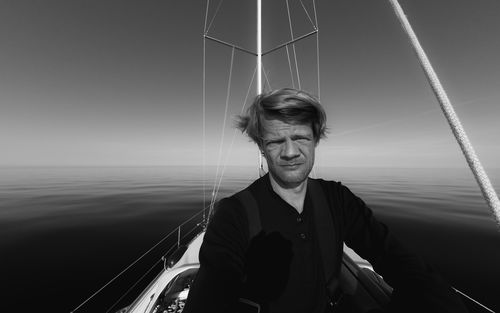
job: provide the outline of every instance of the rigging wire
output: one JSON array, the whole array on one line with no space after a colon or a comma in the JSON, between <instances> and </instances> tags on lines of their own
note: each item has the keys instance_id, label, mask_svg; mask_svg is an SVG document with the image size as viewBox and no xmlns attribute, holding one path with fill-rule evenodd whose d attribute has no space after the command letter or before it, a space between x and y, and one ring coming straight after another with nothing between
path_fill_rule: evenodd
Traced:
<instances>
[{"instance_id":1,"label":"rigging wire","mask_svg":"<svg viewBox=\"0 0 500 313\"><path fill-rule=\"evenodd\" d=\"M107 309L105 313L109 313L122 299L126 296L152 271L162 260L161 258L156 262L129 288L124 294Z\"/></svg>"},{"instance_id":2,"label":"rigging wire","mask_svg":"<svg viewBox=\"0 0 500 313\"><path fill-rule=\"evenodd\" d=\"M202 112L203 118L202 133L203 131L202 138L203 145L202 148L202 174L203 184L202 182L203 188L203 209L206 205L206 42L207 38L203 37L203 71L202 75L203 75L202 79L203 83L202 88ZM204 34L208 33L207 32L207 27L208 13L210 4L210 0L207 0L206 10L205 15L204 30ZM204 211L203 215L203 219L205 222L206 217Z\"/></svg>"},{"instance_id":3,"label":"rigging wire","mask_svg":"<svg viewBox=\"0 0 500 313\"><path fill-rule=\"evenodd\" d=\"M312 0L313 5L313 9L315 21L314 25L315 25L317 31L319 28L319 27L317 15L316 4L316 0Z\"/></svg>"},{"instance_id":4,"label":"rigging wire","mask_svg":"<svg viewBox=\"0 0 500 313\"><path fill-rule=\"evenodd\" d=\"M405 32L408 37L424 71L435 95L458 143L475 178L487 203L490 208L495 219L499 228L500 226L500 201L485 171L482 166L468 137L443 87L428 58L410 24L403 10L397 0L389 0Z\"/></svg>"},{"instance_id":5,"label":"rigging wire","mask_svg":"<svg viewBox=\"0 0 500 313\"><path fill-rule=\"evenodd\" d=\"M225 131L227 118L231 85L234 60L235 49L233 46L231 56L231 61L227 88L226 101L224 114L224 118L222 128L220 144L219 149L219 154L216 172L214 184L212 194L211 204L210 205L211 211L213 211L213 207L215 203L215 191L217 183L217 179L219 175L219 171L222 157L222 151L224 140Z\"/></svg>"},{"instance_id":6,"label":"rigging wire","mask_svg":"<svg viewBox=\"0 0 500 313\"><path fill-rule=\"evenodd\" d=\"M292 43L292 46L295 64L297 77L298 89L301 89L301 84L299 70L297 60L297 55L295 47L295 43ZM289 6L289 2L290 1L286 0L287 13L288 15L289 24L291 39L293 42L294 38L293 30L292 26L291 17Z\"/></svg>"},{"instance_id":7,"label":"rigging wire","mask_svg":"<svg viewBox=\"0 0 500 313\"><path fill-rule=\"evenodd\" d=\"M295 84L293 72L291 63L290 56L289 52L288 45L286 45L286 50L288 62L289 65L290 75L292 82L292 86L295 90Z\"/></svg>"},{"instance_id":8,"label":"rigging wire","mask_svg":"<svg viewBox=\"0 0 500 313\"><path fill-rule=\"evenodd\" d=\"M219 2L215 12L208 26L208 27L205 28L205 35L208 34L209 31L215 19L224 0L220 0L220 2ZM206 9L208 10L208 8ZM208 15L208 11L207 12Z\"/></svg>"},{"instance_id":9,"label":"rigging wire","mask_svg":"<svg viewBox=\"0 0 500 313\"><path fill-rule=\"evenodd\" d=\"M221 175L220 175L215 194L215 198L217 198L220 187L222 183L222 179L226 169L229 157L231 153L235 138L236 137L237 129L234 129L233 134L231 141L230 146L226 154L226 156L225 160L223 164L224 164ZM254 81L258 66L256 66L251 79L250 82L240 113L241 114L243 114L250 92L252 86Z\"/></svg>"},{"instance_id":10,"label":"rigging wire","mask_svg":"<svg viewBox=\"0 0 500 313\"><path fill-rule=\"evenodd\" d=\"M269 88L269 90L273 90L272 89L270 82L270 81L266 72L264 68L264 66L262 66L262 68L266 81L267 84Z\"/></svg>"},{"instance_id":11,"label":"rigging wire","mask_svg":"<svg viewBox=\"0 0 500 313\"><path fill-rule=\"evenodd\" d=\"M321 94L320 73L320 64L319 43L319 27L318 23L316 5L315 0L313 0L313 5L315 21L316 22L315 26L317 31L316 34L316 50L317 70L317 94L318 100L321 100Z\"/></svg>"},{"instance_id":12,"label":"rigging wire","mask_svg":"<svg viewBox=\"0 0 500 313\"><path fill-rule=\"evenodd\" d=\"M140 256L125 268L90 296L74 309L70 312L72 313L78 310L84 305L98 294L109 285L122 275L148 254L162 243L173 234L177 232L177 228L179 228L186 224L192 220L207 209L206 207L199 212L198 212L186 220L173 230L165 236L149 249Z\"/></svg>"},{"instance_id":13,"label":"rigging wire","mask_svg":"<svg viewBox=\"0 0 500 313\"><path fill-rule=\"evenodd\" d=\"M417 120L414 118L423 116L434 113L440 110L440 107L436 107L434 108L414 113L410 116L403 117L387 120L377 123L370 124L365 126L346 130L341 132L329 134L329 137L340 137L354 133L362 132L370 130L376 128L396 123L412 121ZM464 106L474 104L480 101L490 97L480 97L476 98L463 102L453 104L455 108L460 106Z\"/></svg>"},{"instance_id":14,"label":"rigging wire","mask_svg":"<svg viewBox=\"0 0 500 313\"><path fill-rule=\"evenodd\" d=\"M453 290L466 298L477 305L481 307L487 311L492 313L496 313L494 311L484 305L466 294L459 290L453 287L452 288Z\"/></svg>"},{"instance_id":15,"label":"rigging wire","mask_svg":"<svg viewBox=\"0 0 500 313\"><path fill-rule=\"evenodd\" d=\"M294 42L292 46L293 48L293 52L295 61L296 73L297 77L298 87L299 90L303 88L301 88L301 83L299 70L297 60L297 55L295 47L295 43Z\"/></svg>"},{"instance_id":16,"label":"rigging wire","mask_svg":"<svg viewBox=\"0 0 500 313\"><path fill-rule=\"evenodd\" d=\"M303 9L307 16L311 24L316 31L317 28L315 24L312 20L302 0L299 0L301 4Z\"/></svg>"},{"instance_id":17,"label":"rigging wire","mask_svg":"<svg viewBox=\"0 0 500 313\"><path fill-rule=\"evenodd\" d=\"M158 259L140 278L121 296L113 305L109 307L106 313L110 312L124 297L132 291L134 287L144 279L160 262L164 261L164 270L167 270L166 263L168 260L167 258L174 249L178 248L178 243L171 245L170 247L164 254L164 256ZM196 225L192 227L189 231L184 234L180 240L184 239L188 236L200 226L200 224L196 224ZM180 230L181 225L176 228Z\"/></svg>"},{"instance_id":18,"label":"rigging wire","mask_svg":"<svg viewBox=\"0 0 500 313\"><path fill-rule=\"evenodd\" d=\"M209 9L210 5L210 0L207 0L206 8L205 12L204 27L204 34L208 33L207 32L207 28L208 14Z\"/></svg>"}]
</instances>

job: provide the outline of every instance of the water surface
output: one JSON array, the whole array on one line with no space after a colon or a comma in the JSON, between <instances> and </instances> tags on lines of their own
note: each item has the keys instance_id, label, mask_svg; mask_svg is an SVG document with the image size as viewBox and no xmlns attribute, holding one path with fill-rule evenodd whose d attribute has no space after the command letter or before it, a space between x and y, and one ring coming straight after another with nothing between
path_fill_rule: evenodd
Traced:
<instances>
[{"instance_id":1,"label":"water surface","mask_svg":"<svg viewBox=\"0 0 500 313\"><path fill-rule=\"evenodd\" d=\"M208 204L214 182L215 168L204 169L197 167L121 167L35 168L0 168L0 251L3 300L0 304L0 311L35 311L69 312L170 232L176 226ZM500 311L497 282L500 277L500 235L472 175L465 169L381 169L319 168L314 171L317 176L341 181L365 201L399 238L436 267L451 284L495 310ZM105 311L148 269L159 259L172 242L168 241L160 245L123 276L107 287L103 293L81 308L81 312ZM252 168L226 168L219 192L220 198L246 186L256 177L257 171ZM489 175L498 192L500 170L490 170ZM137 288L142 288L163 265L158 264Z\"/></svg>"}]
</instances>

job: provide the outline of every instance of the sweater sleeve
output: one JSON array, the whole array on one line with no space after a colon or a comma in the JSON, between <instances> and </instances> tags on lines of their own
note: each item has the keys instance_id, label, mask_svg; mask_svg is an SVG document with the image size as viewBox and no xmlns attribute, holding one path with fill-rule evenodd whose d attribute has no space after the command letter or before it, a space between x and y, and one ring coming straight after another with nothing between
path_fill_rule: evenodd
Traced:
<instances>
[{"instance_id":1,"label":"sweater sleeve","mask_svg":"<svg viewBox=\"0 0 500 313\"><path fill-rule=\"evenodd\" d=\"M248 231L247 219L237 200L227 198L220 201L207 229L199 254L200 266L197 276L190 291L184 312L192 313L215 312L229 312L237 300L243 279L245 250L247 245Z\"/></svg>"},{"instance_id":2,"label":"sweater sleeve","mask_svg":"<svg viewBox=\"0 0 500 313\"><path fill-rule=\"evenodd\" d=\"M339 184L339 194L342 205L343 234L346 244L371 263L377 273L383 276L384 280L394 288L388 312L422 312L459 313L467 311L459 297L436 271L415 254L406 249L402 243L391 234L387 226L376 219L373 213L361 199L353 194L348 188Z\"/></svg>"}]
</instances>

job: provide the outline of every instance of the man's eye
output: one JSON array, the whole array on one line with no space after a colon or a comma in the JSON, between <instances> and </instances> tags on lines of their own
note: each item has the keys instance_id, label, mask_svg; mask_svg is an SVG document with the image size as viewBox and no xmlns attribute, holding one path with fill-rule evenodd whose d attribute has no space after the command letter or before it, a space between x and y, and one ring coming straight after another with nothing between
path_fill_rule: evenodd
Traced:
<instances>
[{"instance_id":1,"label":"man's eye","mask_svg":"<svg viewBox=\"0 0 500 313\"><path fill-rule=\"evenodd\" d=\"M303 144L306 144L310 142L311 140L310 138L304 137L300 137L302 138L298 138L293 141Z\"/></svg>"},{"instance_id":2,"label":"man's eye","mask_svg":"<svg viewBox=\"0 0 500 313\"><path fill-rule=\"evenodd\" d=\"M268 143L267 141L267 146L276 146L280 144L282 142L278 141L269 141Z\"/></svg>"},{"instance_id":3,"label":"man's eye","mask_svg":"<svg viewBox=\"0 0 500 313\"><path fill-rule=\"evenodd\" d=\"M271 148L280 146L281 145L286 141L283 140L271 140L267 142L266 145L267 146Z\"/></svg>"}]
</instances>

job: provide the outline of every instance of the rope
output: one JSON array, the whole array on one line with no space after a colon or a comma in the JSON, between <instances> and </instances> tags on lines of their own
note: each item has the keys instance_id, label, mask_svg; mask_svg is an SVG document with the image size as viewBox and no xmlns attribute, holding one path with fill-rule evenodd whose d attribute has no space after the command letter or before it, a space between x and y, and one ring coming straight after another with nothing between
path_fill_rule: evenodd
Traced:
<instances>
[{"instance_id":1,"label":"rope","mask_svg":"<svg viewBox=\"0 0 500 313\"><path fill-rule=\"evenodd\" d=\"M224 114L224 118L222 128L221 139L219 149L219 154L216 172L213 190L212 193L212 197L210 206L212 211L215 202L215 192L217 184L217 179L219 175L219 171L222 157L222 151L224 140L225 131L227 118L227 114L229 103L230 92L231 84L234 59L235 48L233 47L232 49L230 69L229 74L227 92L226 97L226 101Z\"/></svg>"},{"instance_id":2,"label":"rope","mask_svg":"<svg viewBox=\"0 0 500 313\"><path fill-rule=\"evenodd\" d=\"M490 208L499 228L500 226L500 201L470 142L460 121L454 110L452 105L431 64L419 42L417 37L397 0L389 0L402 26L410 40L422 66L446 118L460 146L468 164L476 180L487 203Z\"/></svg>"}]
</instances>

